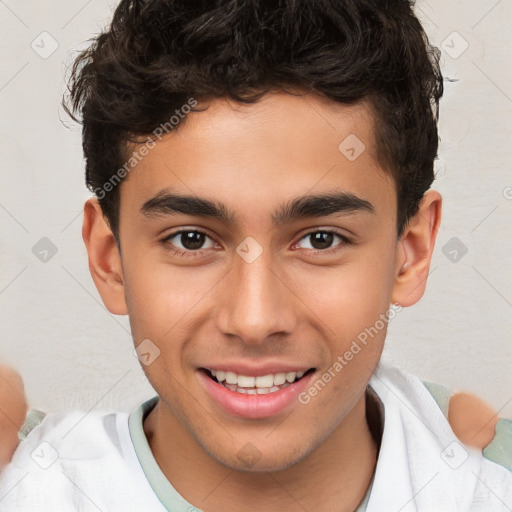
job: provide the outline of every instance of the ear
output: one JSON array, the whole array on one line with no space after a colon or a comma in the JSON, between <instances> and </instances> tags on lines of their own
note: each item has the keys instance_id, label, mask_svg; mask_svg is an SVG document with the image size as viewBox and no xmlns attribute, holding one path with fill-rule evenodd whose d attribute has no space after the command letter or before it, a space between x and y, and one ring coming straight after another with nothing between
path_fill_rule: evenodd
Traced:
<instances>
[{"instance_id":1,"label":"ear","mask_svg":"<svg viewBox=\"0 0 512 512\"><path fill-rule=\"evenodd\" d=\"M441 219L442 203L442 196L436 190L430 190L425 193L420 204L418 212L411 218L403 234L398 242L395 273L395 280L392 295L392 303L406 307L415 304L424 295L430 264L435 242Z\"/></svg>"},{"instance_id":2,"label":"ear","mask_svg":"<svg viewBox=\"0 0 512 512\"><path fill-rule=\"evenodd\" d=\"M113 234L105 219L97 198L91 198L84 204L84 217L82 231L82 236L87 249L91 275L105 305L111 313L119 315L127 314L124 283L120 253Z\"/></svg>"}]
</instances>

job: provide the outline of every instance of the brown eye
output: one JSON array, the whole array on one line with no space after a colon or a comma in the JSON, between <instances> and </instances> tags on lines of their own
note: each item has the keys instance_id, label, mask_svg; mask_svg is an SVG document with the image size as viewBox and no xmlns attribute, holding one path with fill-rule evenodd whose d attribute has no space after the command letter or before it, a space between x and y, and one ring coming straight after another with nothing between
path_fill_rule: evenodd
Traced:
<instances>
[{"instance_id":1,"label":"brown eye","mask_svg":"<svg viewBox=\"0 0 512 512\"><path fill-rule=\"evenodd\" d=\"M196 230L182 230L171 234L163 240L164 243L175 247L176 249L193 252L203 249L209 249L213 247L214 243L206 233ZM205 242L210 240L210 244L205 247Z\"/></svg>"},{"instance_id":2,"label":"brown eye","mask_svg":"<svg viewBox=\"0 0 512 512\"><path fill-rule=\"evenodd\" d=\"M185 249L194 250L200 249L204 243L205 237L203 233L188 231L190 232L183 232L179 234L179 239L182 245Z\"/></svg>"},{"instance_id":3,"label":"brown eye","mask_svg":"<svg viewBox=\"0 0 512 512\"><path fill-rule=\"evenodd\" d=\"M310 235L311 245L316 249L326 249L330 247L334 239L334 234L326 232L318 232Z\"/></svg>"},{"instance_id":4,"label":"brown eye","mask_svg":"<svg viewBox=\"0 0 512 512\"><path fill-rule=\"evenodd\" d=\"M308 241L310 242L301 248L310 249L314 251L331 252L327 250L339 246L337 245L349 244L350 240L344 236L334 231L321 230L321 231L310 232L303 237L299 243L299 244L303 241ZM334 243L337 237L340 241L338 243Z\"/></svg>"}]
</instances>

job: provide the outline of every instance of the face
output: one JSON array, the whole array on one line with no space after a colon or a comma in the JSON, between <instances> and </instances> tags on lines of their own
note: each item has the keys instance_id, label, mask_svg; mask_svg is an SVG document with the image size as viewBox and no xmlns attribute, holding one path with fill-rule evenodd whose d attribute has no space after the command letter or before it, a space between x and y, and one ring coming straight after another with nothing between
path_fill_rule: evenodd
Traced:
<instances>
[{"instance_id":1,"label":"face","mask_svg":"<svg viewBox=\"0 0 512 512\"><path fill-rule=\"evenodd\" d=\"M390 307L397 265L396 190L392 179L380 167L376 157L371 113L365 104L350 106L336 104L312 95L295 96L277 92L252 105L240 105L222 98L208 102L206 111L189 114L182 125L156 145L121 184L120 225L123 288L135 344L146 343L148 365L142 365L168 416L179 422L206 453L229 467L255 471L284 469L305 457L345 423L364 392L380 357L386 330L381 320ZM356 349L353 343L372 327L372 335ZM232 382L230 389L211 378L215 374ZM289 374L295 382L283 387L283 375ZM251 394L258 382L266 390ZM240 393L248 385L251 393Z\"/></svg>"}]
</instances>

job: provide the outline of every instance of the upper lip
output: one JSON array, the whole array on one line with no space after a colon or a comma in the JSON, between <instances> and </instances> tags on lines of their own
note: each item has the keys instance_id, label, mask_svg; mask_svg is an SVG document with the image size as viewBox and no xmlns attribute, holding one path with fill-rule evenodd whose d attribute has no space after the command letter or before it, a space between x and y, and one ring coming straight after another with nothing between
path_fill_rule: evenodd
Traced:
<instances>
[{"instance_id":1,"label":"upper lip","mask_svg":"<svg viewBox=\"0 0 512 512\"><path fill-rule=\"evenodd\" d=\"M213 363L200 367L209 370L220 370L225 372L230 371L239 375L252 376L259 376L271 374L282 373L297 372L301 371L305 372L314 367L300 364L270 362L265 364L253 365L247 363L247 361L242 362L234 362L230 363L224 362L217 364Z\"/></svg>"}]
</instances>

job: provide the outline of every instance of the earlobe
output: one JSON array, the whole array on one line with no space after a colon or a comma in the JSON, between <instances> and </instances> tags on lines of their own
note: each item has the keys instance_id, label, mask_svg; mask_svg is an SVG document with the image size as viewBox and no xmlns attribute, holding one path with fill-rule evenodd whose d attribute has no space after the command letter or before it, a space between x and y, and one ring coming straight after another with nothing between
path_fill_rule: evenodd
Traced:
<instances>
[{"instance_id":1,"label":"earlobe","mask_svg":"<svg viewBox=\"0 0 512 512\"><path fill-rule=\"evenodd\" d=\"M127 314L124 283L120 253L113 234L105 219L97 198L91 198L84 204L84 217L82 229L82 236L87 249L91 275L106 307L112 314L123 315Z\"/></svg>"},{"instance_id":2,"label":"earlobe","mask_svg":"<svg viewBox=\"0 0 512 512\"><path fill-rule=\"evenodd\" d=\"M442 201L441 195L436 190L429 190L425 194L420 204L418 212L411 218L397 246L395 277L392 296L392 302L405 307L415 304L422 297L424 293L434 246L441 219Z\"/></svg>"}]
</instances>

